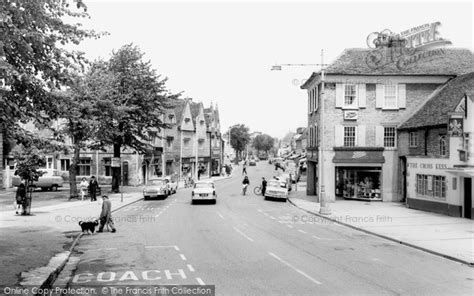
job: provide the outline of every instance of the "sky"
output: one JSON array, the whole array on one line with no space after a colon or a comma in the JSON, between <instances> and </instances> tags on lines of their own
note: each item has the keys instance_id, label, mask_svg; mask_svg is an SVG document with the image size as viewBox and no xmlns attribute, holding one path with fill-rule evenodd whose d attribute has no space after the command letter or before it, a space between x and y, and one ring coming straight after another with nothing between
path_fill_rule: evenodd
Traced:
<instances>
[{"instance_id":1,"label":"sky","mask_svg":"<svg viewBox=\"0 0 474 296\"><path fill-rule=\"evenodd\" d=\"M369 34L387 29L397 33L427 23L441 21L440 36L452 42L452 46L473 49L473 7L471 2L370 2L322 2L310 1L298 2L270 1L256 2L240 1L203 2L195 1L190 2L85 0L91 19L81 20L85 28L107 32L111 34L98 40L86 40L75 48L84 51L89 59L109 58L112 52L125 44L132 43L138 46L157 72L168 79L167 86L174 93L180 92L207 107L212 103L220 108L221 132L226 132L229 126L243 122L252 131L259 131L279 138L301 126L307 126L307 93L299 87L320 66L297 66L283 67L281 71L270 71L272 64L310 64L321 63L321 51L324 50L324 64L333 61L346 48L367 48L366 38Z\"/></svg>"}]
</instances>

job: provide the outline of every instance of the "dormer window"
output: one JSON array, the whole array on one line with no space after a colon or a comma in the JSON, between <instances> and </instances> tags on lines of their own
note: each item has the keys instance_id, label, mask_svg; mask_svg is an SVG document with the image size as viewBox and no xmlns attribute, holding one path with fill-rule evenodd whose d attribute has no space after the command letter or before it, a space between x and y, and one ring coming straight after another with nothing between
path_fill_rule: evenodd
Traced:
<instances>
[{"instance_id":1,"label":"dormer window","mask_svg":"<svg viewBox=\"0 0 474 296\"><path fill-rule=\"evenodd\" d=\"M174 116L175 115L172 114L168 115L168 118L171 123L175 122L174 121Z\"/></svg>"},{"instance_id":2,"label":"dormer window","mask_svg":"<svg viewBox=\"0 0 474 296\"><path fill-rule=\"evenodd\" d=\"M200 123L202 125L204 125L204 120L201 120Z\"/></svg>"},{"instance_id":3,"label":"dormer window","mask_svg":"<svg viewBox=\"0 0 474 296\"><path fill-rule=\"evenodd\" d=\"M185 122L187 123L190 122L190 118L185 118Z\"/></svg>"}]
</instances>

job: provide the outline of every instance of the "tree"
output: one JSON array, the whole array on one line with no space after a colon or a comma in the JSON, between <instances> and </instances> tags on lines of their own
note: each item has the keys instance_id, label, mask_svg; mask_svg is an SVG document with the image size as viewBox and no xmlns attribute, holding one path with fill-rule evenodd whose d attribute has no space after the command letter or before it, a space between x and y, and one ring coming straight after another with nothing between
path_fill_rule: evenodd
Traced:
<instances>
[{"instance_id":1,"label":"tree","mask_svg":"<svg viewBox=\"0 0 474 296\"><path fill-rule=\"evenodd\" d=\"M162 119L166 109L171 108L180 94L171 94L166 88L165 84L167 79L162 79L151 67L150 62L143 62L143 53L134 45L128 44L113 53L109 61L95 64L90 75L98 78L90 83L89 87L95 95L95 100L96 117L98 121L98 127L95 137L95 147L113 147L113 154L114 158L120 158L122 149L126 147L131 148L141 153L151 152L149 142L156 136L161 129L169 127ZM112 192L119 192L121 173L120 167L112 167ZM107 91L98 91L99 87Z\"/></svg>"},{"instance_id":2,"label":"tree","mask_svg":"<svg viewBox=\"0 0 474 296\"><path fill-rule=\"evenodd\" d=\"M245 151L247 145L250 141L250 139L249 128L247 127L243 124L239 124L232 126L230 130L231 137L230 138L230 143L232 147L236 152L236 161L240 158L241 160L242 156L242 152Z\"/></svg>"},{"instance_id":3,"label":"tree","mask_svg":"<svg viewBox=\"0 0 474 296\"><path fill-rule=\"evenodd\" d=\"M45 173L38 169L45 166L46 162L44 157L40 156L42 154L36 148L32 147L27 147L20 145L15 148L14 154L17 161L15 175L19 176L21 180L25 181L26 190L27 194L27 198L23 204L24 214L26 209L31 209L32 193L31 187L34 181L38 181L39 177L41 177ZM29 214L29 211L26 213Z\"/></svg>"},{"instance_id":4,"label":"tree","mask_svg":"<svg viewBox=\"0 0 474 296\"><path fill-rule=\"evenodd\" d=\"M261 134L263 135L257 135L254 139L252 144L255 149L256 149L259 154L260 151L264 151L266 153L267 153L272 149L274 145L274 141L272 137L266 134Z\"/></svg>"},{"instance_id":5,"label":"tree","mask_svg":"<svg viewBox=\"0 0 474 296\"><path fill-rule=\"evenodd\" d=\"M32 121L40 128L49 128L50 120L57 118L60 114L59 104L61 97L56 96L53 91L70 83L70 72L81 71L86 63L83 53L65 49L64 46L70 43L78 44L86 38L97 38L102 35L90 30L81 29L80 24L73 24L65 22L63 18L70 19L88 17L86 7L81 0L75 0L75 7L68 0L37 0L33 1L11 0L0 1L0 77L5 87L0 88L0 121L4 123L4 127L9 133L9 137L26 146L30 145L33 141L39 141L35 134L24 131L20 124Z\"/></svg>"},{"instance_id":6,"label":"tree","mask_svg":"<svg viewBox=\"0 0 474 296\"><path fill-rule=\"evenodd\" d=\"M288 131L282 139L282 144L287 145L291 145L291 143L292 139L296 133L294 132Z\"/></svg>"}]
</instances>

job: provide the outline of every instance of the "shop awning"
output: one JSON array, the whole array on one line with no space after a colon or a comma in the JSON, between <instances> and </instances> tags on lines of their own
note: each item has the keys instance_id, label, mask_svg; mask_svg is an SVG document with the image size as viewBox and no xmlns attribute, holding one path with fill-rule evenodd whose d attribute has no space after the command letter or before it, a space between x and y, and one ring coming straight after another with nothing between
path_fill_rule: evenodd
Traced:
<instances>
[{"instance_id":1,"label":"shop awning","mask_svg":"<svg viewBox=\"0 0 474 296\"><path fill-rule=\"evenodd\" d=\"M357 150L353 149L335 149L335 155L333 159L333 163L345 163L352 164L356 163L360 164L371 163L384 163L385 161L383 154L383 147L382 149L361 150L361 149Z\"/></svg>"}]
</instances>

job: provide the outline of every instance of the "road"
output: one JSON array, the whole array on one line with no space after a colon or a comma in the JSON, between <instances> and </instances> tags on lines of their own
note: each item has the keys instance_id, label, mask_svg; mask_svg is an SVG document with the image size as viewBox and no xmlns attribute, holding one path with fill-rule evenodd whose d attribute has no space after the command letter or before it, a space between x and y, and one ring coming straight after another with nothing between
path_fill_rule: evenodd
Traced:
<instances>
[{"instance_id":1,"label":"road","mask_svg":"<svg viewBox=\"0 0 474 296\"><path fill-rule=\"evenodd\" d=\"M117 233L106 233L84 236L77 248L78 265L70 282L71 286L89 285L170 284L215 285L218 295L424 295L472 295L473 283L472 268L426 253L310 216L287 202L264 201L262 197L253 195L241 196L241 178L239 169L233 178L216 182L218 197L217 204L190 205L190 189L183 189L164 200L153 200L136 203L115 213ZM248 168L252 188L259 182L262 176L272 177L272 166L260 161L257 166Z\"/></svg>"}]
</instances>

